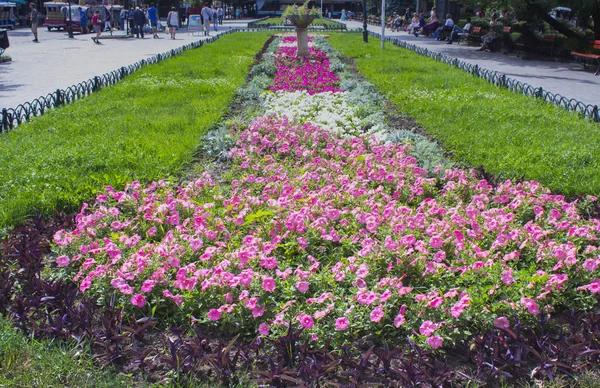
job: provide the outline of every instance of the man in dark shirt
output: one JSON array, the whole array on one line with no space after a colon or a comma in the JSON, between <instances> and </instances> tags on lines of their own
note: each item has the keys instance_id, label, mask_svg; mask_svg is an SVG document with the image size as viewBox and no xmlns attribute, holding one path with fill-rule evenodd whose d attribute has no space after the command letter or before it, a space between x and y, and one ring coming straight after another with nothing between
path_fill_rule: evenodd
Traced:
<instances>
[{"instance_id":1,"label":"man in dark shirt","mask_svg":"<svg viewBox=\"0 0 600 388\"><path fill-rule=\"evenodd\" d=\"M38 38L38 34L37 30L38 26L38 19L39 17L37 9L35 7L34 3L29 3L30 13L29 17L31 22L31 30L34 36L33 42L39 42Z\"/></svg>"},{"instance_id":2,"label":"man in dark shirt","mask_svg":"<svg viewBox=\"0 0 600 388\"><path fill-rule=\"evenodd\" d=\"M136 38L140 38L140 33L142 40L144 37L144 27L146 23L146 18L144 12L138 7L137 6L135 10L133 16L136 27Z\"/></svg>"}]
</instances>

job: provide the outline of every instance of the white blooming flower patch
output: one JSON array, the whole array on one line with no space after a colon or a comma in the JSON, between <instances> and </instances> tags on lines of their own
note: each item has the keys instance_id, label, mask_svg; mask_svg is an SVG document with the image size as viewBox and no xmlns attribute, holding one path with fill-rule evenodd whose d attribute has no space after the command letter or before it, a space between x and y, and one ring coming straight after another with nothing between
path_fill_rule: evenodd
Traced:
<instances>
[{"instance_id":1,"label":"white blooming flower patch","mask_svg":"<svg viewBox=\"0 0 600 388\"><path fill-rule=\"evenodd\" d=\"M279 91L277 92L266 92L261 95L262 102L267 114L274 114L287 117L301 123L309 122L329 130L338 135L346 137L369 135L382 135L387 132L387 128L381 120L368 119L374 114L379 113L383 119L383 112L372 112L371 116L364 112L361 116L358 106L349 102L347 93L343 92L335 93L327 92L310 95L305 91L287 92Z\"/></svg>"}]
</instances>

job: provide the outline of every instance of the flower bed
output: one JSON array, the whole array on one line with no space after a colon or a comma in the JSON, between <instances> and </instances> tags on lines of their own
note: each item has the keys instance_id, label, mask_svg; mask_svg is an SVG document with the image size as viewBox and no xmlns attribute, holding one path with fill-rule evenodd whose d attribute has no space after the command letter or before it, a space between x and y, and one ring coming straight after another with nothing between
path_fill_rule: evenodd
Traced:
<instances>
[{"instance_id":1,"label":"flower bed","mask_svg":"<svg viewBox=\"0 0 600 388\"><path fill-rule=\"evenodd\" d=\"M287 332L289 325L305 328L304 335L314 341L332 340L339 343L375 332L389 338L409 336L418 343L433 348L453 343L475 331L495 326L509 332L517 318L530 322L568 308L587 310L597 303L594 294L600 292L598 240L600 221L580 217L577 206L534 182L514 183L508 180L495 187L476 177L473 171L454 169L427 171L419 166L408 145L397 145L370 137L340 136L338 123L331 124L295 113L289 117L276 115L283 100L308 94L334 107L340 100L340 78L331 72L325 52L314 47L318 62L297 61L290 47L282 47L275 56L278 69L272 88L276 95L264 98L266 113L237 131L235 147L229 153L234 167L224 177L231 185L218 185L208 173L179 189L161 181L146 188L135 182L120 192L108 187L93 206L84 205L74 231L60 231L55 237L62 276L72 277L83 293L104 298L115 293L119 305L153 315L214 325L220 329L274 336ZM324 80L306 76L317 66L324 75ZM303 82L284 82L284 73ZM351 102L347 119L354 124Z\"/></svg>"}]
</instances>

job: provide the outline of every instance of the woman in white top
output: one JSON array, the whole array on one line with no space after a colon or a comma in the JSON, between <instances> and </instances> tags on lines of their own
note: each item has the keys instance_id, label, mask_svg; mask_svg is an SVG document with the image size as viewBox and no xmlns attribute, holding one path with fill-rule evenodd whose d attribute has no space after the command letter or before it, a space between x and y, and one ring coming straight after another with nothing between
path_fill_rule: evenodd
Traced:
<instances>
[{"instance_id":1,"label":"woman in white top","mask_svg":"<svg viewBox=\"0 0 600 388\"><path fill-rule=\"evenodd\" d=\"M171 39L175 39L176 29L178 25L179 19L178 13L175 8L176 7L172 7L170 12L168 13L167 20L167 24L169 28Z\"/></svg>"},{"instance_id":2,"label":"woman in white top","mask_svg":"<svg viewBox=\"0 0 600 388\"><path fill-rule=\"evenodd\" d=\"M418 13L414 13L410 25L408 25L406 30L411 34L412 34L416 31L414 30L420 28L419 18L417 14Z\"/></svg>"}]
</instances>

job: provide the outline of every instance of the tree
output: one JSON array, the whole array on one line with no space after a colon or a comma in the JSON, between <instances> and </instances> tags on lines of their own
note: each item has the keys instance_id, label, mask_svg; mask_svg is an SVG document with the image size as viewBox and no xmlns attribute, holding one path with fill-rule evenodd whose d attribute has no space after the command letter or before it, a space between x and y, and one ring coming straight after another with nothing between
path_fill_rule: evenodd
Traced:
<instances>
[{"instance_id":1,"label":"tree","mask_svg":"<svg viewBox=\"0 0 600 388\"><path fill-rule=\"evenodd\" d=\"M556 30L565 36L576 39L581 40L583 37L560 22L549 16L549 12L555 7L560 6L568 6L581 17L578 18L585 23L590 15L594 22L594 31L596 39L600 39L600 0L462 0L461 3L466 6L502 9L513 9L520 20L533 21L536 19L545 21Z\"/></svg>"}]
</instances>

